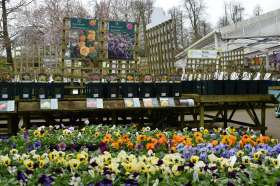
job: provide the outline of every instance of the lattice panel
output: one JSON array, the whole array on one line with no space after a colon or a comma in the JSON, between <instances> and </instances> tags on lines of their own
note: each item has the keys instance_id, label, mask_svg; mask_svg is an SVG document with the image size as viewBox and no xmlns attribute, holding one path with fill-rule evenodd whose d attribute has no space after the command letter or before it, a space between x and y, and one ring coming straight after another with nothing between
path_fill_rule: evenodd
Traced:
<instances>
[{"instance_id":1,"label":"lattice panel","mask_svg":"<svg viewBox=\"0 0 280 186\"><path fill-rule=\"evenodd\" d=\"M186 64L186 73L190 73L198 71L202 73L207 73L212 72L218 70L219 70L219 66L220 60L218 59L187 59Z\"/></svg>"},{"instance_id":2,"label":"lattice panel","mask_svg":"<svg viewBox=\"0 0 280 186\"><path fill-rule=\"evenodd\" d=\"M82 85L85 71L89 73L99 73L104 75L108 73L117 73L119 78L124 78L127 73L135 73L139 72L139 68L137 64L138 50L139 27L139 23L135 23L135 27L136 31L135 30L134 53L134 60L113 60L107 58L108 52L108 46L109 24L109 20L98 20L98 54L97 58L77 58L65 57L65 54L71 49L68 46L70 39L69 35L70 27L70 22L71 18L63 18L63 31L62 40L63 38L62 47L62 63L63 69L71 70L71 76L68 77L71 78L71 84L68 88L72 88L74 78L79 78ZM74 67L74 63L71 63L71 67L64 67L65 60L77 61L81 62L81 67ZM77 69L81 70L80 76L73 76L73 72ZM84 88L82 86L80 88Z\"/></svg>"},{"instance_id":3,"label":"lattice panel","mask_svg":"<svg viewBox=\"0 0 280 186\"><path fill-rule=\"evenodd\" d=\"M170 74L175 73L174 59L173 48L173 42L172 35L171 20L169 20L154 27L150 29L145 32L145 37L148 60L148 61L150 68L150 72L151 72L153 76L160 73L168 73Z\"/></svg>"},{"instance_id":4,"label":"lattice panel","mask_svg":"<svg viewBox=\"0 0 280 186\"><path fill-rule=\"evenodd\" d=\"M22 73L23 72L27 70L33 69L34 70L39 69L39 71L42 69L44 69L46 73L47 71L52 72L61 70L62 66L61 65L61 55L62 53L61 46L57 45L50 45L28 44L16 44L15 47L14 52L15 56L14 60L17 71Z\"/></svg>"},{"instance_id":5,"label":"lattice panel","mask_svg":"<svg viewBox=\"0 0 280 186\"><path fill-rule=\"evenodd\" d=\"M221 55L220 63L220 67L222 71L234 70L239 71L243 71L244 67L244 50L233 50L235 51L222 52Z\"/></svg>"}]
</instances>

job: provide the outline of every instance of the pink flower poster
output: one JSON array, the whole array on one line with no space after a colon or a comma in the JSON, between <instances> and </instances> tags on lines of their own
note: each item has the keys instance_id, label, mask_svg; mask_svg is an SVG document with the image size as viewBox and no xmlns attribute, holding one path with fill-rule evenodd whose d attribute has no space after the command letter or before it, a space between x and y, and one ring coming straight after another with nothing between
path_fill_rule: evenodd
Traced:
<instances>
[{"instance_id":1,"label":"pink flower poster","mask_svg":"<svg viewBox=\"0 0 280 186\"><path fill-rule=\"evenodd\" d=\"M134 45L135 33L134 35L135 29L135 23L131 22L110 21L109 22L109 29L108 50L108 59L114 59L129 60L133 60L134 54Z\"/></svg>"},{"instance_id":2,"label":"pink flower poster","mask_svg":"<svg viewBox=\"0 0 280 186\"><path fill-rule=\"evenodd\" d=\"M89 19L71 18L71 22L70 26L71 30L70 31L70 57L75 58L97 58L98 50L98 37L97 39L98 33L98 20L94 19Z\"/></svg>"}]
</instances>

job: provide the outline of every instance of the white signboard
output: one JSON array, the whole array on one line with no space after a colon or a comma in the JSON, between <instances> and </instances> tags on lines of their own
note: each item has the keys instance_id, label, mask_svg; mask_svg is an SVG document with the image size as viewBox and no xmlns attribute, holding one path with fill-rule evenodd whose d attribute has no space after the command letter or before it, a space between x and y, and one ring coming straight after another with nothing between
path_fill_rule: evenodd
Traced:
<instances>
[{"instance_id":1,"label":"white signboard","mask_svg":"<svg viewBox=\"0 0 280 186\"><path fill-rule=\"evenodd\" d=\"M220 59L221 55L221 50L208 50L204 49L206 50L198 49L188 49L187 52L187 57L188 59L197 58L203 59L207 58L210 59L208 58L215 59Z\"/></svg>"}]
</instances>

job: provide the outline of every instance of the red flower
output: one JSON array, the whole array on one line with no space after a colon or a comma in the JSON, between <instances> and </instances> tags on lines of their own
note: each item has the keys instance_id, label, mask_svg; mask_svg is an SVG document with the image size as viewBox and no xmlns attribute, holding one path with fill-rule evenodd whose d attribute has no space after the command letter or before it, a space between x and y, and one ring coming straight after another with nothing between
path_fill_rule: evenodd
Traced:
<instances>
[{"instance_id":1,"label":"red flower","mask_svg":"<svg viewBox=\"0 0 280 186\"><path fill-rule=\"evenodd\" d=\"M220 54L219 50L217 53L218 57Z\"/></svg>"}]
</instances>

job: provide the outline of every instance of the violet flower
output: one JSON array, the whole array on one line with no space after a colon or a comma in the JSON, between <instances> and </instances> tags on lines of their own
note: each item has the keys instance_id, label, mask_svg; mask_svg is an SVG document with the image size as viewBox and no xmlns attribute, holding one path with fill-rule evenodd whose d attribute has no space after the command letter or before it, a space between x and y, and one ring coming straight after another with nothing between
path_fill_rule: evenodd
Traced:
<instances>
[{"instance_id":1,"label":"violet flower","mask_svg":"<svg viewBox=\"0 0 280 186\"><path fill-rule=\"evenodd\" d=\"M132 179L128 179L125 184L125 186L138 186L139 185L137 180Z\"/></svg>"},{"instance_id":2,"label":"violet flower","mask_svg":"<svg viewBox=\"0 0 280 186\"><path fill-rule=\"evenodd\" d=\"M58 144L57 149L61 151L62 149L62 151L66 149L66 145L63 141L62 143Z\"/></svg>"},{"instance_id":3,"label":"violet flower","mask_svg":"<svg viewBox=\"0 0 280 186\"><path fill-rule=\"evenodd\" d=\"M63 174L63 172L60 168L56 168L55 170L54 168L54 172L57 174Z\"/></svg>"},{"instance_id":4,"label":"violet flower","mask_svg":"<svg viewBox=\"0 0 280 186\"><path fill-rule=\"evenodd\" d=\"M139 151L143 149L143 145L139 144L138 145L137 144L135 148L138 152Z\"/></svg>"},{"instance_id":5,"label":"violet flower","mask_svg":"<svg viewBox=\"0 0 280 186\"><path fill-rule=\"evenodd\" d=\"M87 121L86 119L85 124L88 125L89 123L88 119Z\"/></svg>"}]
</instances>

